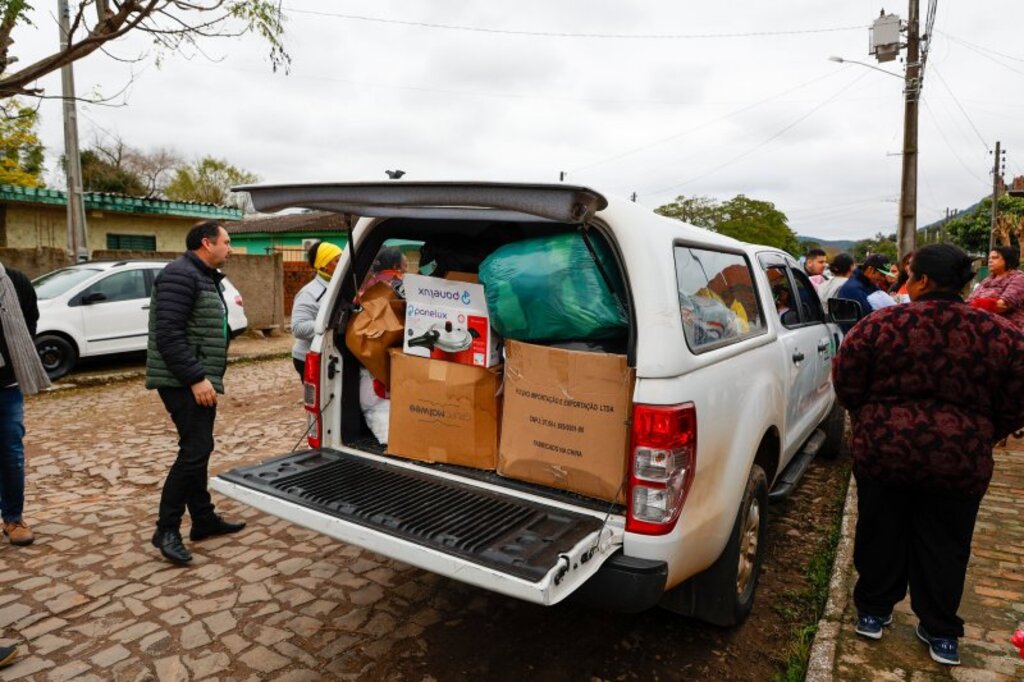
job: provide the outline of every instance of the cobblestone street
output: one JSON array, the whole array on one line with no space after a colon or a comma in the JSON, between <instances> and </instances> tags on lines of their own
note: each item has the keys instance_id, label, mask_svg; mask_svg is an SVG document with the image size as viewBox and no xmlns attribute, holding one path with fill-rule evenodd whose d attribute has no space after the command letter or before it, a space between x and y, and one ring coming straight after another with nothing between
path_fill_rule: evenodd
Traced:
<instances>
[{"instance_id":1,"label":"cobblestone street","mask_svg":"<svg viewBox=\"0 0 1024 682\"><path fill-rule=\"evenodd\" d=\"M843 478L826 465L815 465L794 497L782 505L771 523L767 563L754 614L745 627L732 630L710 628L657 609L638 615L607 614L571 604L545 609L449 581L263 515L215 495L219 512L249 521L241 534L191 544L196 560L187 568L171 567L150 544L160 486L174 454L176 435L157 395L133 380L30 398L26 406L28 486L25 517L38 535L35 545L23 548L0 544L0 644L19 644L21 657L0 679L188 680L491 679L763 679L784 660L791 626L772 607L785 591L798 589L816 523L808 509L820 508L831 487ZM300 442L304 425L299 382L288 358L232 365L227 374L227 394L219 405L213 473L290 450Z\"/></svg>"}]
</instances>

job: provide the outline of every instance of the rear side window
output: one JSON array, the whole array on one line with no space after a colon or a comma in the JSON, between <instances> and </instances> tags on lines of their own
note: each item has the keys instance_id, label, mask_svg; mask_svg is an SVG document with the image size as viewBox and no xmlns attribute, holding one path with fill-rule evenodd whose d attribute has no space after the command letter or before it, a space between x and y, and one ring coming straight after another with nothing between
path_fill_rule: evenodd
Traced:
<instances>
[{"instance_id":1,"label":"rear side window","mask_svg":"<svg viewBox=\"0 0 1024 682\"><path fill-rule=\"evenodd\" d=\"M683 328L688 346L695 352L731 343L763 333L766 328L754 283L751 267L745 256L692 247L676 246L675 253L678 293Z\"/></svg>"},{"instance_id":2,"label":"rear side window","mask_svg":"<svg viewBox=\"0 0 1024 682\"><path fill-rule=\"evenodd\" d=\"M147 296L144 270L136 269L122 272L111 275L90 286L83 294L83 296L100 293L106 297L102 301L112 302L139 299Z\"/></svg>"}]
</instances>

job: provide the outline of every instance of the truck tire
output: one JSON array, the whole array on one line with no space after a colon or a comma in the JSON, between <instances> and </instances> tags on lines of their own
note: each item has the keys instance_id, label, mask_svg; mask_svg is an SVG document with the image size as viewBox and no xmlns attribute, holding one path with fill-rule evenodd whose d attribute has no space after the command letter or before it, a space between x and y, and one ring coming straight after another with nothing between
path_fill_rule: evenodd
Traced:
<instances>
[{"instance_id":1,"label":"truck tire","mask_svg":"<svg viewBox=\"0 0 1024 682\"><path fill-rule=\"evenodd\" d=\"M845 434L846 410L836 401L827 417L822 423L821 428L825 431L826 438L817 455L824 459L831 460L838 458L842 450Z\"/></svg>"},{"instance_id":2,"label":"truck tire","mask_svg":"<svg viewBox=\"0 0 1024 682\"><path fill-rule=\"evenodd\" d=\"M753 464L728 543L720 556L708 569L666 593L661 603L663 608L719 626L728 627L742 623L751 612L757 582L763 560L767 523L768 486L766 474L760 466Z\"/></svg>"}]
</instances>

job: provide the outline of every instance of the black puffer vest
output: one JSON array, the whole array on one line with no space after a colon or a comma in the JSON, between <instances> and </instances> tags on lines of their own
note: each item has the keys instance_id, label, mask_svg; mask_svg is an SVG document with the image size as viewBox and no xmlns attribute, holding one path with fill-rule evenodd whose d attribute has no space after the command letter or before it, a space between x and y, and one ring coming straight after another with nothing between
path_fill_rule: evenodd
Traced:
<instances>
[{"instance_id":1,"label":"black puffer vest","mask_svg":"<svg viewBox=\"0 0 1024 682\"><path fill-rule=\"evenodd\" d=\"M228 339L227 308L219 284L225 275L205 264L190 251L166 266L155 281L151 301L146 370L146 388L187 387L208 378L217 392L224 393L223 378L226 367Z\"/></svg>"}]
</instances>

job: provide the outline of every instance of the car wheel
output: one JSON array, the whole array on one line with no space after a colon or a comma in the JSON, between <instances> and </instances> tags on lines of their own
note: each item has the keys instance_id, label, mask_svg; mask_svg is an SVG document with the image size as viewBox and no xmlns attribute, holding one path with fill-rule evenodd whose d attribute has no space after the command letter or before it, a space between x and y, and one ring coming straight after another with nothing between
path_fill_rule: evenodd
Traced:
<instances>
[{"instance_id":1,"label":"car wheel","mask_svg":"<svg viewBox=\"0 0 1024 682\"><path fill-rule=\"evenodd\" d=\"M69 373L77 361L77 351L74 344L64 337L53 334L44 334L37 337L35 343L42 365L51 380L57 379Z\"/></svg>"},{"instance_id":2,"label":"car wheel","mask_svg":"<svg viewBox=\"0 0 1024 682\"><path fill-rule=\"evenodd\" d=\"M826 438L817 455L827 460L833 460L839 457L842 450L845 434L846 410L836 401L821 427L825 433Z\"/></svg>"},{"instance_id":3,"label":"car wheel","mask_svg":"<svg viewBox=\"0 0 1024 682\"><path fill-rule=\"evenodd\" d=\"M729 546L724 554L735 563L735 576L733 598L734 625L741 622L749 615L753 605L754 594L763 561L767 524L767 478L760 466L754 465L749 476L742 503L734 527Z\"/></svg>"},{"instance_id":4,"label":"car wheel","mask_svg":"<svg viewBox=\"0 0 1024 682\"><path fill-rule=\"evenodd\" d=\"M706 570L667 593L661 604L664 608L719 626L733 626L743 622L751 611L756 587L763 561L767 522L768 487L766 474L760 466L753 465L728 543L719 558Z\"/></svg>"}]
</instances>

